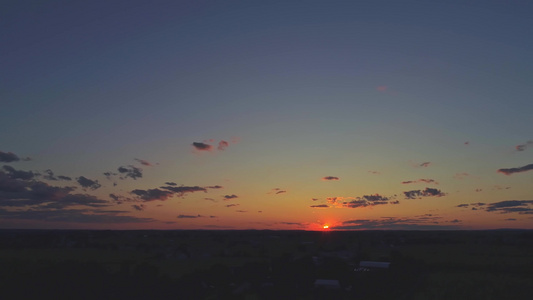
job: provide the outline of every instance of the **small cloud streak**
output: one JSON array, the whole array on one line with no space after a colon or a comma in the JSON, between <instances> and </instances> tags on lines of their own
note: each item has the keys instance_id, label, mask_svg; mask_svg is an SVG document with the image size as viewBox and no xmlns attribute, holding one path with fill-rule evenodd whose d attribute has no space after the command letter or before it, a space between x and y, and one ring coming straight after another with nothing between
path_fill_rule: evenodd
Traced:
<instances>
[{"instance_id":1,"label":"small cloud streak","mask_svg":"<svg viewBox=\"0 0 533 300\"><path fill-rule=\"evenodd\" d=\"M403 181L402 184L408 184L419 183L424 182L422 183L427 183L439 184L438 182L432 179L416 179L418 180Z\"/></svg>"},{"instance_id":2,"label":"small cloud streak","mask_svg":"<svg viewBox=\"0 0 533 300\"><path fill-rule=\"evenodd\" d=\"M77 182L84 188L89 188L87 189L95 190L101 187L101 184L98 183L98 180L91 180L83 176L81 176L77 178Z\"/></svg>"},{"instance_id":3,"label":"small cloud streak","mask_svg":"<svg viewBox=\"0 0 533 300\"><path fill-rule=\"evenodd\" d=\"M340 178L335 176L325 176L327 177L323 177L322 180L325 181L336 181L340 180Z\"/></svg>"},{"instance_id":4,"label":"small cloud streak","mask_svg":"<svg viewBox=\"0 0 533 300\"><path fill-rule=\"evenodd\" d=\"M529 146L533 145L533 141L531 140L523 144L518 144L520 145L515 146L516 151L525 151Z\"/></svg>"},{"instance_id":5,"label":"small cloud streak","mask_svg":"<svg viewBox=\"0 0 533 300\"><path fill-rule=\"evenodd\" d=\"M533 170L533 164L528 164L528 165L521 167L514 168L498 169L497 172L506 175L511 175L515 173L519 173L528 171Z\"/></svg>"},{"instance_id":6,"label":"small cloud streak","mask_svg":"<svg viewBox=\"0 0 533 300\"><path fill-rule=\"evenodd\" d=\"M225 201L227 201L238 198L238 196L234 194L230 195L224 195L223 197Z\"/></svg>"},{"instance_id":7,"label":"small cloud streak","mask_svg":"<svg viewBox=\"0 0 533 300\"><path fill-rule=\"evenodd\" d=\"M201 142L193 142L192 145L196 150L201 151L212 151L213 147L214 146Z\"/></svg>"},{"instance_id":8,"label":"small cloud streak","mask_svg":"<svg viewBox=\"0 0 533 300\"><path fill-rule=\"evenodd\" d=\"M329 205L325 204L320 204L318 205L312 205L309 207L314 208L329 208Z\"/></svg>"},{"instance_id":9,"label":"small cloud streak","mask_svg":"<svg viewBox=\"0 0 533 300\"><path fill-rule=\"evenodd\" d=\"M153 165L149 162L145 160L136 158L134 160L140 163L145 166L151 166Z\"/></svg>"}]
</instances>

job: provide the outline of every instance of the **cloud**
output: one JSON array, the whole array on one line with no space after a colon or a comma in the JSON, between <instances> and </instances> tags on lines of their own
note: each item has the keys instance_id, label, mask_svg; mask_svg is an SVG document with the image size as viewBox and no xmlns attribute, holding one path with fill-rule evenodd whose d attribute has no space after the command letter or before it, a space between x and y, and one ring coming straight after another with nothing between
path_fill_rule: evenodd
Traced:
<instances>
[{"instance_id":1,"label":"cloud","mask_svg":"<svg viewBox=\"0 0 533 300\"><path fill-rule=\"evenodd\" d=\"M69 181L73 179L67 176L66 176L58 175L60 176L55 176L52 170L48 169L43 172L47 175L43 175L43 178L47 180L58 181L58 180L62 180Z\"/></svg>"},{"instance_id":2,"label":"cloud","mask_svg":"<svg viewBox=\"0 0 533 300\"><path fill-rule=\"evenodd\" d=\"M309 207L314 208L328 208L330 207L326 204L321 204L319 205L312 205Z\"/></svg>"},{"instance_id":3,"label":"cloud","mask_svg":"<svg viewBox=\"0 0 533 300\"><path fill-rule=\"evenodd\" d=\"M205 188L214 189L222 189L223 187L224 186L216 185L214 186L208 186Z\"/></svg>"},{"instance_id":4,"label":"cloud","mask_svg":"<svg viewBox=\"0 0 533 300\"><path fill-rule=\"evenodd\" d=\"M234 194L230 195L224 195L223 197L225 201L238 198L238 196Z\"/></svg>"},{"instance_id":5,"label":"cloud","mask_svg":"<svg viewBox=\"0 0 533 300\"><path fill-rule=\"evenodd\" d=\"M10 166L4 164L3 169L8 172L7 173L10 178L14 179L29 180L34 179L34 177L38 174L36 174L31 171L27 171L17 170Z\"/></svg>"},{"instance_id":6,"label":"cloud","mask_svg":"<svg viewBox=\"0 0 533 300\"><path fill-rule=\"evenodd\" d=\"M196 150L201 151L212 151L213 147L214 146L201 142L193 142L192 145Z\"/></svg>"},{"instance_id":7,"label":"cloud","mask_svg":"<svg viewBox=\"0 0 533 300\"><path fill-rule=\"evenodd\" d=\"M514 218L509 218L505 219L505 221L515 221L518 219Z\"/></svg>"},{"instance_id":8,"label":"cloud","mask_svg":"<svg viewBox=\"0 0 533 300\"><path fill-rule=\"evenodd\" d=\"M446 195L446 194L437 189L431 188L427 188L424 190L417 190L405 191L403 192L405 196L406 199L415 199L423 197L428 197L432 196L441 197Z\"/></svg>"},{"instance_id":9,"label":"cloud","mask_svg":"<svg viewBox=\"0 0 533 300\"><path fill-rule=\"evenodd\" d=\"M21 161L19 160L28 161L32 159L28 157L21 159L20 157L15 154L11 152L4 152L0 151L0 162L4 162L7 163Z\"/></svg>"},{"instance_id":10,"label":"cloud","mask_svg":"<svg viewBox=\"0 0 533 300\"><path fill-rule=\"evenodd\" d=\"M241 210L236 210L236 212L243 213L245 213L249 211Z\"/></svg>"},{"instance_id":11,"label":"cloud","mask_svg":"<svg viewBox=\"0 0 533 300\"><path fill-rule=\"evenodd\" d=\"M226 141L222 140L218 143L218 145L217 149L221 151L225 150L229 145L230 144Z\"/></svg>"},{"instance_id":12,"label":"cloud","mask_svg":"<svg viewBox=\"0 0 533 300\"><path fill-rule=\"evenodd\" d=\"M463 179L471 174L464 172L462 173L456 173L453 177L456 179Z\"/></svg>"},{"instance_id":13,"label":"cloud","mask_svg":"<svg viewBox=\"0 0 533 300\"><path fill-rule=\"evenodd\" d=\"M185 186L181 185L183 186L164 186L159 188L164 189L174 193L178 195L178 197L182 197L186 195L184 194L202 191L203 192L207 192L207 189L203 187L197 186Z\"/></svg>"},{"instance_id":14,"label":"cloud","mask_svg":"<svg viewBox=\"0 0 533 300\"><path fill-rule=\"evenodd\" d=\"M177 186L177 184L173 182L165 182L166 185L173 186Z\"/></svg>"},{"instance_id":15,"label":"cloud","mask_svg":"<svg viewBox=\"0 0 533 300\"><path fill-rule=\"evenodd\" d=\"M224 205L229 208L230 207L235 207L241 205L239 204L227 204L229 205Z\"/></svg>"},{"instance_id":16,"label":"cloud","mask_svg":"<svg viewBox=\"0 0 533 300\"><path fill-rule=\"evenodd\" d=\"M368 173L375 174L380 174L380 172L376 171L370 171L372 170L368 171Z\"/></svg>"},{"instance_id":17,"label":"cloud","mask_svg":"<svg viewBox=\"0 0 533 300\"><path fill-rule=\"evenodd\" d=\"M142 211L146 209L147 206L143 204L139 204L141 205L132 205L133 208L138 211Z\"/></svg>"},{"instance_id":18,"label":"cloud","mask_svg":"<svg viewBox=\"0 0 533 300\"><path fill-rule=\"evenodd\" d=\"M318 201L320 199L316 198L311 198L312 201Z\"/></svg>"},{"instance_id":19,"label":"cloud","mask_svg":"<svg viewBox=\"0 0 533 300\"><path fill-rule=\"evenodd\" d=\"M153 201L157 200L164 201L173 196L173 193L169 191L157 189L158 188L154 189L150 189L146 190L136 189L131 191L131 193L137 196L141 199L145 201Z\"/></svg>"},{"instance_id":20,"label":"cloud","mask_svg":"<svg viewBox=\"0 0 533 300\"><path fill-rule=\"evenodd\" d=\"M278 194L287 193L287 191L285 190L283 190L279 188L275 188L273 189L266 194Z\"/></svg>"},{"instance_id":21,"label":"cloud","mask_svg":"<svg viewBox=\"0 0 533 300\"><path fill-rule=\"evenodd\" d=\"M377 194L373 194L375 195L365 195L361 197L360 198L364 200L373 202L380 201L388 201L389 199L388 197L384 197L384 196Z\"/></svg>"},{"instance_id":22,"label":"cloud","mask_svg":"<svg viewBox=\"0 0 533 300\"><path fill-rule=\"evenodd\" d=\"M325 176L327 177L323 177L322 180L325 181L331 181L333 180L336 181L341 179L339 177L331 176Z\"/></svg>"},{"instance_id":23,"label":"cloud","mask_svg":"<svg viewBox=\"0 0 533 300\"><path fill-rule=\"evenodd\" d=\"M213 201L211 202L216 202L218 201L212 198L204 198L204 200Z\"/></svg>"},{"instance_id":24,"label":"cloud","mask_svg":"<svg viewBox=\"0 0 533 300\"><path fill-rule=\"evenodd\" d=\"M514 168L502 169L498 169L497 172L507 175L510 175L516 173L524 172L528 171L533 170L533 164L529 164L527 165L522 167Z\"/></svg>"},{"instance_id":25,"label":"cloud","mask_svg":"<svg viewBox=\"0 0 533 300\"><path fill-rule=\"evenodd\" d=\"M117 169L120 174L124 174L124 177L121 177L121 179L124 179L129 177L135 180L138 178L142 178L143 174L142 173L142 169L140 168L135 167L131 165L127 166L129 167L125 167L121 166Z\"/></svg>"},{"instance_id":26,"label":"cloud","mask_svg":"<svg viewBox=\"0 0 533 300\"><path fill-rule=\"evenodd\" d=\"M359 197L330 197L326 198L327 202L335 207L340 208L359 208L371 206L388 204L391 199L390 197L386 197L378 194L372 195L366 195Z\"/></svg>"},{"instance_id":27,"label":"cloud","mask_svg":"<svg viewBox=\"0 0 533 300\"><path fill-rule=\"evenodd\" d=\"M512 213L515 212L521 214L533 214L533 200L507 200L488 204L486 210L488 212Z\"/></svg>"},{"instance_id":28,"label":"cloud","mask_svg":"<svg viewBox=\"0 0 533 300\"><path fill-rule=\"evenodd\" d=\"M432 179L416 179L418 180L403 181L402 184L406 184L421 183L421 182L426 183L431 183L436 184L438 185L439 183Z\"/></svg>"},{"instance_id":29,"label":"cloud","mask_svg":"<svg viewBox=\"0 0 533 300\"><path fill-rule=\"evenodd\" d=\"M100 210L78 209L48 210L23 210L9 211L0 208L0 218L5 219L34 220L54 222L86 223L93 223L97 224L108 223L143 223L152 222L157 221L151 218L141 218L130 216L125 216L120 214L127 213L126 211L110 211Z\"/></svg>"},{"instance_id":30,"label":"cloud","mask_svg":"<svg viewBox=\"0 0 533 300\"><path fill-rule=\"evenodd\" d=\"M438 217L433 217L425 215L426 216L420 216L409 218L386 217L381 219L360 219L344 221L341 225L332 227L332 229L353 230L381 229L398 230L409 230L414 229L418 230L445 229L458 229L457 225L439 225ZM455 220L447 222L456 223Z\"/></svg>"},{"instance_id":31,"label":"cloud","mask_svg":"<svg viewBox=\"0 0 533 300\"><path fill-rule=\"evenodd\" d=\"M432 163L430 162L424 162L419 165L421 167L427 167Z\"/></svg>"},{"instance_id":32,"label":"cloud","mask_svg":"<svg viewBox=\"0 0 533 300\"><path fill-rule=\"evenodd\" d=\"M176 217L182 219L182 218L191 219L200 218L205 217L199 214L197 215L185 215L181 214Z\"/></svg>"},{"instance_id":33,"label":"cloud","mask_svg":"<svg viewBox=\"0 0 533 300\"><path fill-rule=\"evenodd\" d=\"M154 166L149 162L147 161L142 159L134 158L134 160L145 166Z\"/></svg>"},{"instance_id":34,"label":"cloud","mask_svg":"<svg viewBox=\"0 0 533 300\"><path fill-rule=\"evenodd\" d=\"M527 141L526 143L515 146L516 151L525 151L529 146L533 144L533 141L529 140L531 141Z\"/></svg>"},{"instance_id":35,"label":"cloud","mask_svg":"<svg viewBox=\"0 0 533 300\"><path fill-rule=\"evenodd\" d=\"M388 89L388 87L383 85L382 86L378 86L377 85L376 90L382 92L386 92Z\"/></svg>"},{"instance_id":36,"label":"cloud","mask_svg":"<svg viewBox=\"0 0 533 300\"><path fill-rule=\"evenodd\" d=\"M101 187L101 186L98 182L98 180L91 180L83 176L81 176L77 178L77 182L84 188L88 188L94 190L95 190Z\"/></svg>"}]
</instances>

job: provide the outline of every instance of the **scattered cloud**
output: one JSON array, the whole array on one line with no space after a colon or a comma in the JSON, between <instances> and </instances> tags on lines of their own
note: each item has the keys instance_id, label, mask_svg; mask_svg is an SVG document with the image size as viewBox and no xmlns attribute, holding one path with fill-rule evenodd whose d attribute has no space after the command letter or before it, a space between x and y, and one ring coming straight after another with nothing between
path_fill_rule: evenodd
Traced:
<instances>
[{"instance_id":1,"label":"scattered cloud","mask_svg":"<svg viewBox=\"0 0 533 300\"><path fill-rule=\"evenodd\" d=\"M405 199L415 199L423 197L428 197L432 196L439 197L445 196L446 194L437 189L427 187L425 190L418 190L404 191Z\"/></svg>"},{"instance_id":2,"label":"scattered cloud","mask_svg":"<svg viewBox=\"0 0 533 300\"><path fill-rule=\"evenodd\" d=\"M318 201L320 199L316 198L311 198L312 201Z\"/></svg>"},{"instance_id":3,"label":"scattered cloud","mask_svg":"<svg viewBox=\"0 0 533 300\"><path fill-rule=\"evenodd\" d=\"M152 163L151 163L147 161L142 159L134 158L134 160L145 166L153 166Z\"/></svg>"},{"instance_id":4,"label":"scattered cloud","mask_svg":"<svg viewBox=\"0 0 533 300\"><path fill-rule=\"evenodd\" d=\"M173 186L177 186L177 184L173 182L165 182L166 185Z\"/></svg>"},{"instance_id":5,"label":"scattered cloud","mask_svg":"<svg viewBox=\"0 0 533 300\"><path fill-rule=\"evenodd\" d=\"M415 229L419 230L442 229L458 229L457 225L441 225L443 222L434 217L426 216L407 218L387 217L380 219L360 219L344 221L341 225L332 227L332 229L353 230L381 229L398 230L408 230ZM446 223L456 223L455 220Z\"/></svg>"},{"instance_id":6,"label":"scattered cloud","mask_svg":"<svg viewBox=\"0 0 533 300\"><path fill-rule=\"evenodd\" d=\"M533 170L533 164L528 164L528 165L521 167L516 168L498 169L497 172L507 175L510 175L516 173L524 172L528 171Z\"/></svg>"},{"instance_id":7,"label":"scattered cloud","mask_svg":"<svg viewBox=\"0 0 533 300\"><path fill-rule=\"evenodd\" d=\"M135 180L138 178L142 178L143 174L142 173L142 169L140 168L135 167L131 165L130 165L127 167L121 166L117 169L119 173L124 175L125 176L120 179L131 178Z\"/></svg>"},{"instance_id":8,"label":"scattered cloud","mask_svg":"<svg viewBox=\"0 0 533 300\"><path fill-rule=\"evenodd\" d=\"M432 163L430 162L424 162L419 165L421 167L427 167Z\"/></svg>"},{"instance_id":9,"label":"scattered cloud","mask_svg":"<svg viewBox=\"0 0 533 300\"><path fill-rule=\"evenodd\" d=\"M368 173L374 174L378 175L376 174L382 174L378 171L373 171L369 170Z\"/></svg>"},{"instance_id":10,"label":"scattered cloud","mask_svg":"<svg viewBox=\"0 0 533 300\"><path fill-rule=\"evenodd\" d=\"M285 190L283 190L279 188L275 188L273 189L266 194L278 194L287 193L287 191Z\"/></svg>"},{"instance_id":11,"label":"scattered cloud","mask_svg":"<svg viewBox=\"0 0 533 300\"><path fill-rule=\"evenodd\" d=\"M322 180L325 181L337 181L341 179L339 177L331 176L325 176L327 177L323 177Z\"/></svg>"},{"instance_id":12,"label":"scattered cloud","mask_svg":"<svg viewBox=\"0 0 533 300\"><path fill-rule=\"evenodd\" d=\"M533 200L507 200L488 204L486 210L488 212L512 213L515 212L521 214L533 214Z\"/></svg>"},{"instance_id":13,"label":"scattered cloud","mask_svg":"<svg viewBox=\"0 0 533 300\"><path fill-rule=\"evenodd\" d=\"M131 193L137 196L141 199L145 201L153 201L157 200L164 201L172 197L173 193L169 191L159 189L155 188L156 189L149 189L145 190L137 189L131 191Z\"/></svg>"},{"instance_id":14,"label":"scattered cloud","mask_svg":"<svg viewBox=\"0 0 533 300\"><path fill-rule=\"evenodd\" d=\"M458 179L464 179L466 177L470 176L470 174L465 172L461 173L456 173L453 177L453 178Z\"/></svg>"},{"instance_id":15,"label":"scattered cloud","mask_svg":"<svg viewBox=\"0 0 533 300\"><path fill-rule=\"evenodd\" d=\"M0 162L8 163L12 162L23 161L28 161L32 159L28 157L26 158L22 158L22 159L17 155L11 152L4 152L0 151Z\"/></svg>"},{"instance_id":16,"label":"scattered cloud","mask_svg":"<svg viewBox=\"0 0 533 300\"><path fill-rule=\"evenodd\" d=\"M211 151L213 150L213 146L202 142L193 142L192 145L196 150L201 151Z\"/></svg>"},{"instance_id":17,"label":"scattered cloud","mask_svg":"<svg viewBox=\"0 0 533 300\"><path fill-rule=\"evenodd\" d=\"M205 188L214 189L222 189L223 187L224 186L216 185L214 186L208 186Z\"/></svg>"},{"instance_id":18,"label":"scattered cloud","mask_svg":"<svg viewBox=\"0 0 533 300\"><path fill-rule=\"evenodd\" d=\"M223 197L225 201L226 201L238 198L238 196L234 194L230 195L224 195Z\"/></svg>"},{"instance_id":19,"label":"scattered cloud","mask_svg":"<svg viewBox=\"0 0 533 300\"><path fill-rule=\"evenodd\" d=\"M241 205L239 204L227 204L229 205L226 205L224 206L229 208L230 207L235 207Z\"/></svg>"},{"instance_id":20,"label":"scattered cloud","mask_svg":"<svg viewBox=\"0 0 533 300\"><path fill-rule=\"evenodd\" d=\"M421 183L426 183L431 184L431 183L439 185L437 184L440 184L436 181L432 179L419 179L415 180L403 181L402 184L406 184Z\"/></svg>"},{"instance_id":21,"label":"scattered cloud","mask_svg":"<svg viewBox=\"0 0 533 300\"><path fill-rule=\"evenodd\" d=\"M142 211L146 209L148 207L144 204L141 204L137 205L132 205L133 208L138 211Z\"/></svg>"},{"instance_id":22,"label":"scattered cloud","mask_svg":"<svg viewBox=\"0 0 533 300\"><path fill-rule=\"evenodd\" d=\"M533 145L533 141L531 140L527 141L526 143L517 145L518 146L515 146L516 151L525 151L529 146Z\"/></svg>"},{"instance_id":23,"label":"scattered cloud","mask_svg":"<svg viewBox=\"0 0 533 300\"><path fill-rule=\"evenodd\" d=\"M181 219L184 218L189 219L201 218L205 217L199 214L197 215L185 215L181 214L176 217Z\"/></svg>"},{"instance_id":24,"label":"scattered cloud","mask_svg":"<svg viewBox=\"0 0 533 300\"><path fill-rule=\"evenodd\" d=\"M38 175L32 171L27 171L17 170L10 166L4 164L3 168L7 173L8 176L13 179L29 180L33 179Z\"/></svg>"},{"instance_id":25,"label":"scattered cloud","mask_svg":"<svg viewBox=\"0 0 533 300\"><path fill-rule=\"evenodd\" d=\"M183 186L163 186L159 188L161 188L176 194L179 198L180 197L186 196L184 195L188 193L199 192L207 192L207 189L203 187L197 186L185 186L181 185Z\"/></svg>"},{"instance_id":26,"label":"scattered cloud","mask_svg":"<svg viewBox=\"0 0 533 300\"><path fill-rule=\"evenodd\" d=\"M84 188L87 189L95 190L101 187L101 184L98 183L98 180L92 180L87 178L83 176L81 176L77 178L77 182Z\"/></svg>"},{"instance_id":27,"label":"scattered cloud","mask_svg":"<svg viewBox=\"0 0 533 300\"><path fill-rule=\"evenodd\" d=\"M123 215L127 211L121 211L82 209L43 210L19 210L13 211L0 208L0 218L5 219L34 220L54 222L86 223L93 223L97 224L108 223L142 223L153 222L157 220L150 218L140 218L131 216Z\"/></svg>"},{"instance_id":28,"label":"scattered cloud","mask_svg":"<svg viewBox=\"0 0 533 300\"><path fill-rule=\"evenodd\" d=\"M226 141L223 140L219 141L217 149L221 151L225 150L229 145L230 144Z\"/></svg>"},{"instance_id":29,"label":"scattered cloud","mask_svg":"<svg viewBox=\"0 0 533 300\"><path fill-rule=\"evenodd\" d=\"M236 212L243 213L245 213L249 211L241 210L236 210Z\"/></svg>"}]
</instances>

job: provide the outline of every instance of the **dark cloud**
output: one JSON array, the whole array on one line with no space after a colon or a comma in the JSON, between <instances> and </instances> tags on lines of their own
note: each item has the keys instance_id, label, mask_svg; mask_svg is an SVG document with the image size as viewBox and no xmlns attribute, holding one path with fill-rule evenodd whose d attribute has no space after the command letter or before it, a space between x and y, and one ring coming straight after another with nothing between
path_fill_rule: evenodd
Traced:
<instances>
[{"instance_id":1,"label":"dark cloud","mask_svg":"<svg viewBox=\"0 0 533 300\"><path fill-rule=\"evenodd\" d=\"M461 204L457 205L457 207L464 208L469 207L469 204Z\"/></svg>"},{"instance_id":2,"label":"dark cloud","mask_svg":"<svg viewBox=\"0 0 533 300\"><path fill-rule=\"evenodd\" d=\"M402 184L406 184L419 183L423 182L424 183L430 183L437 184L439 183L432 179L416 179L418 180L403 181Z\"/></svg>"},{"instance_id":3,"label":"dark cloud","mask_svg":"<svg viewBox=\"0 0 533 300\"><path fill-rule=\"evenodd\" d=\"M415 190L407 191L403 192L405 196L406 199L417 199L417 198L434 196L438 197L445 196L446 194L437 189L431 188L427 188L424 190Z\"/></svg>"},{"instance_id":4,"label":"dark cloud","mask_svg":"<svg viewBox=\"0 0 533 300\"><path fill-rule=\"evenodd\" d=\"M227 141L221 140L218 144L218 145L217 149L222 151L223 150L229 146L229 143Z\"/></svg>"},{"instance_id":5,"label":"dark cloud","mask_svg":"<svg viewBox=\"0 0 533 300\"><path fill-rule=\"evenodd\" d=\"M193 142L192 145L196 150L203 151L211 151L213 148L213 146L202 142Z\"/></svg>"},{"instance_id":6,"label":"dark cloud","mask_svg":"<svg viewBox=\"0 0 533 300\"><path fill-rule=\"evenodd\" d=\"M341 179L339 177L331 176L325 176L327 177L323 177L322 180L327 181L333 181L331 180L336 181Z\"/></svg>"},{"instance_id":7,"label":"dark cloud","mask_svg":"<svg viewBox=\"0 0 533 300\"><path fill-rule=\"evenodd\" d=\"M166 185L173 186L177 186L177 184L173 182L165 182Z\"/></svg>"},{"instance_id":8,"label":"dark cloud","mask_svg":"<svg viewBox=\"0 0 533 300\"><path fill-rule=\"evenodd\" d=\"M0 162L4 162L7 163L19 161L21 160L17 155L11 152L4 152L0 151Z\"/></svg>"},{"instance_id":9,"label":"dark cloud","mask_svg":"<svg viewBox=\"0 0 533 300\"><path fill-rule=\"evenodd\" d=\"M71 181L72 179L71 177L60 175L59 175L56 177L60 180Z\"/></svg>"},{"instance_id":10,"label":"dark cloud","mask_svg":"<svg viewBox=\"0 0 533 300\"><path fill-rule=\"evenodd\" d=\"M400 201L398 200L394 200L396 201L391 201L388 203L393 204L400 204Z\"/></svg>"},{"instance_id":11,"label":"dark cloud","mask_svg":"<svg viewBox=\"0 0 533 300\"><path fill-rule=\"evenodd\" d=\"M143 211L145 210L147 206L143 204L139 204L141 205L132 205L133 208L138 211Z\"/></svg>"},{"instance_id":12,"label":"dark cloud","mask_svg":"<svg viewBox=\"0 0 533 300\"><path fill-rule=\"evenodd\" d=\"M27 171L17 170L10 166L4 164L3 168L7 173L10 178L17 179L26 180L30 180L34 179L37 174L32 172L33 171Z\"/></svg>"},{"instance_id":13,"label":"dark cloud","mask_svg":"<svg viewBox=\"0 0 533 300\"><path fill-rule=\"evenodd\" d=\"M224 205L229 208L230 207L235 207L241 205L239 204L227 204L229 205Z\"/></svg>"},{"instance_id":14,"label":"dark cloud","mask_svg":"<svg viewBox=\"0 0 533 300\"><path fill-rule=\"evenodd\" d=\"M492 212L509 213L516 212L520 214L533 214L533 200L507 200L488 204L486 208L486 212Z\"/></svg>"},{"instance_id":15,"label":"dark cloud","mask_svg":"<svg viewBox=\"0 0 533 300\"><path fill-rule=\"evenodd\" d=\"M360 198L364 200L373 202L378 201L387 201L390 199L387 197L385 197L378 194L374 194L376 195L365 195L361 197Z\"/></svg>"},{"instance_id":16,"label":"dark cloud","mask_svg":"<svg viewBox=\"0 0 533 300\"><path fill-rule=\"evenodd\" d=\"M275 193L276 194L280 194L288 192L284 190L280 190Z\"/></svg>"},{"instance_id":17,"label":"dark cloud","mask_svg":"<svg viewBox=\"0 0 533 300\"><path fill-rule=\"evenodd\" d=\"M312 201L318 201L320 199L316 198L311 198Z\"/></svg>"},{"instance_id":18,"label":"dark cloud","mask_svg":"<svg viewBox=\"0 0 533 300\"><path fill-rule=\"evenodd\" d=\"M381 173L377 171L367 171L372 174L376 174L376 175Z\"/></svg>"},{"instance_id":19,"label":"dark cloud","mask_svg":"<svg viewBox=\"0 0 533 300\"><path fill-rule=\"evenodd\" d=\"M343 203L343 207L354 208L365 207L370 205L368 201L364 200L351 200L353 201L345 202Z\"/></svg>"},{"instance_id":20,"label":"dark cloud","mask_svg":"<svg viewBox=\"0 0 533 300\"><path fill-rule=\"evenodd\" d=\"M180 197L186 196L184 195L188 193L199 192L207 192L207 189L203 187L197 186L185 186L181 185L183 186L164 186L159 188L161 188L176 194L179 198Z\"/></svg>"},{"instance_id":21,"label":"dark cloud","mask_svg":"<svg viewBox=\"0 0 533 300\"><path fill-rule=\"evenodd\" d=\"M136 189L130 192L135 195L136 195L141 199L145 201L152 201L157 200L164 201L173 196L173 193L169 191L157 189L150 189L146 190Z\"/></svg>"},{"instance_id":22,"label":"dark cloud","mask_svg":"<svg viewBox=\"0 0 533 300\"><path fill-rule=\"evenodd\" d=\"M518 219L514 218L509 218L505 219L505 221L515 221Z\"/></svg>"},{"instance_id":23,"label":"dark cloud","mask_svg":"<svg viewBox=\"0 0 533 300\"><path fill-rule=\"evenodd\" d=\"M241 210L236 210L236 212L243 213L245 213L249 211Z\"/></svg>"},{"instance_id":24,"label":"dark cloud","mask_svg":"<svg viewBox=\"0 0 533 300\"><path fill-rule=\"evenodd\" d=\"M527 141L526 143L515 146L516 151L525 151L529 146L533 144L533 141L529 140L531 141Z\"/></svg>"},{"instance_id":25,"label":"dark cloud","mask_svg":"<svg viewBox=\"0 0 533 300\"><path fill-rule=\"evenodd\" d=\"M281 222L278 224L291 225L304 226L305 224L297 222Z\"/></svg>"},{"instance_id":26,"label":"dark cloud","mask_svg":"<svg viewBox=\"0 0 533 300\"><path fill-rule=\"evenodd\" d=\"M321 204L319 205L312 205L309 207L314 208L328 208L330 207L326 204Z\"/></svg>"},{"instance_id":27,"label":"dark cloud","mask_svg":"<svg viewBox=\"0 0 533 300\"><path fill-rule=\"evenodd\" d=\"M136 158L134 160L145 166L151 166L153 165L149 162L145 160Z\"/></svg>"},{"instance_id":28,"label":"dark cloud","mask_svg":"<svg viewBox=\"0 0 533 300\"><path fill-rule=\"evenodd\" d=\"M142 169L140 168L135 167L131 165L127 166L129 167L125 167L121 166L117 169L119 173L124 175L125 176L120 178L123 179L124 179L129 177L135 180L138 178L142 178L143 174L142 173Z\"/></svg>"},{"instance_id":29,"label":"dark cloud","mask_svg":"<svg viewBox=\"0 0 533 300\"><path fill-rule=\"evenodd\" d=\"M98 182L98 180L91 180L83 176L81 176L77 178L77 182L84 188L95 190L101 187L101 186Z\"/></svg>"},{"instance_id":30,"label":"dark cloud","mask_svg":"<svg viewBox=\"0 0 533 300\"><path fill-rule=\"evenodd\" d=\"M185 218L189 219L200 218L205 217L199 214L197 215L185 215L181 214L176 217L178 218Z\"/></svg>"},{"instance_id":31,"label":"dark cloud","mask_svg":"<svg viewBox=\"0 0 533 300\"><path fill-rule=\"evenodd\" d=\"M224 200L229 200L238 198L238 196L234 194L230 195L225 195L223 196Z\"/></svg>"},{"instance_id":32,"label":"dark cloud","mask_svg":"<svg viewBox=\"0 0 533 300\"><path fill-rule=\"evenodd\" d=\"M529 164L527 165L522 167L514 168L502 169L498 169L497 172L507 175L510 175L516 173L524 172L528 171L533 170L533 164Z\"/></svg>"}]
</instances>

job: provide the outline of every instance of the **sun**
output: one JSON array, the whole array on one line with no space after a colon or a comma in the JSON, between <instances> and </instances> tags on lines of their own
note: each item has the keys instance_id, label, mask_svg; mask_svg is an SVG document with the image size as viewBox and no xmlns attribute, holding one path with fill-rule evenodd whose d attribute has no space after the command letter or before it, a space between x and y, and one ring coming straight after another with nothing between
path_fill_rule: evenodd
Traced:
<instances>
[{"instance_id":1,"label":"sun","mask_svg":"<svg viewBox=\"0 0 533 300\"><path fill-rule=\"evenodd\" d=\"M329 229L329 225L325 224L324 226L323 224L323 229Z\"/></svg>"}]
</instances>

